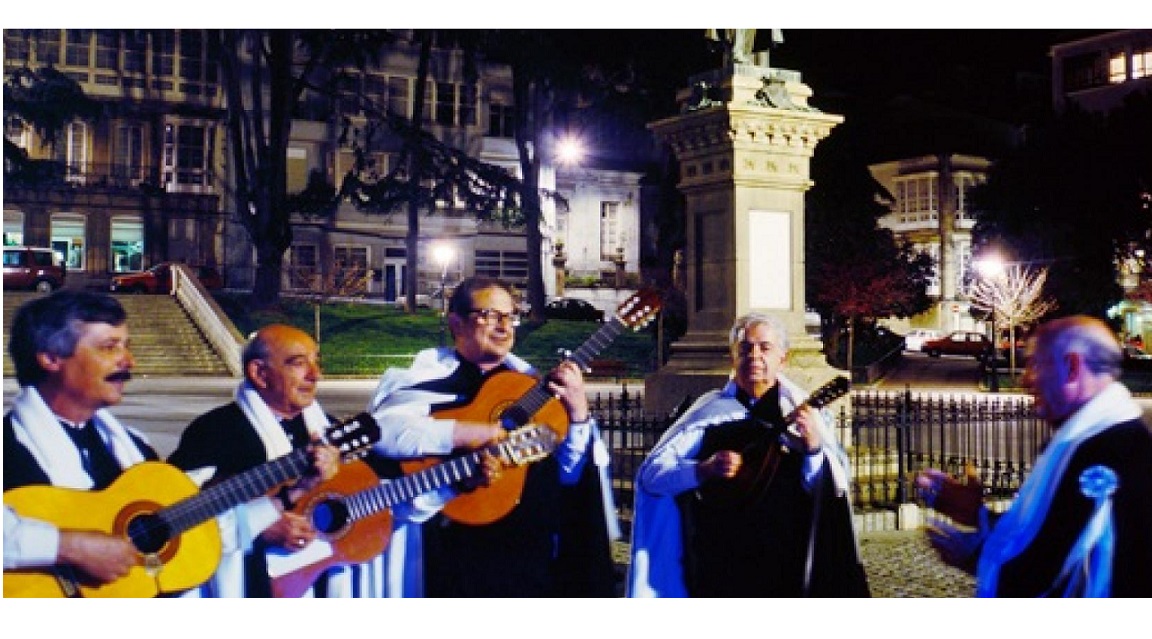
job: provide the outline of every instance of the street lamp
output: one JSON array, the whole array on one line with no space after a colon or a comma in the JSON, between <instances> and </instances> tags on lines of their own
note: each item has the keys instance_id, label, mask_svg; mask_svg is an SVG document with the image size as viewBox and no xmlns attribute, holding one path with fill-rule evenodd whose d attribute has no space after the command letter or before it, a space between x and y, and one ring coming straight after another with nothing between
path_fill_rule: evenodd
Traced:
<instances>
[{"instance_id":1,"label":"street lamp","mask_svg":"<svg viewBox=\"0 0 1152 639\"><path fill-rule=\"evenodd\" d=\"M442 311L440 317L440 346L446 346L446 324L447 302L446 286L448 265L453 261L455 255L455 251L451 244L444 243L439 243L433 249L433 257L435 261L441 268L440 275L440 292Z\"/></svg>"},{"instance_id":2,"label":"street lamp","mask_svg":"<svg viewBox=\"0 0 1152 639\"><path fill-rule=\"evenodd\" d=\"M585 150L582 142L577 138L568 137L558 140L556 147L556 159L561 165L574 166L578 165L585 155Z\"/></svg>"},{"instance_id":3,"label":"street lamp","mask_svg":"<svg viewBox=\"0 0 1152 639\"><path fill-rule=\"evenodd\" d=\"M990 296L990 318L989 322L990 338L992 348L990 362L990 373L989 388L990 392L999 392L999 385L997 367L996 313L995 294ZM1003 276L1005 269L1005 265L1001 257L995 253L975 261L975 265L984 280L991 281Z\"/></svg>"}]
</instances>

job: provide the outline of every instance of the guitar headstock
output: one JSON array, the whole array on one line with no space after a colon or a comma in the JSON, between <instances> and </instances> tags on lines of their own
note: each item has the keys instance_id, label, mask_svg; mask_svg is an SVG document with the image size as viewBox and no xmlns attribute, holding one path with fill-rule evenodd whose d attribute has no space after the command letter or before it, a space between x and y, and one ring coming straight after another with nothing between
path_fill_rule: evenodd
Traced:
<instances>
[{"instance_id":1,"label":"guitar headstock","mask_svg":"<svg viewBox=\"0 0 1152 639\"><path fill-rule=\"evenodd\" d=\"M348 461L363 456L372 445L381 438L381 429L371 414L367 413L359 413L347 419L334 423L327 428L325 432L328 443L336 447L339 451L343 460Z\"/></svg>"},{"instance_id":2,"label":"guitar headstock","mask_svg":"<svg viewBox=\"0 0 1152 639\"><path fill-rule=\"evenodd\" d=\"M557 434L549 427L542 424L530 424L510 432L506 438L497 443L501 460L505 465L518 466L538 461L548 456L557 446Z\"/></svg>"},{"instance_id":3,"label":"guitar headstock","mask_svg":"<svg viewBox=\"0 0 1152 639\"><path fill-rule=\"evenodd\" d=\"M850 382L846 376L837 376L819 388L811 394L805 403L817 409L821 408L841 397L849 392L850 388Z\"/></svg>"},{"instance_id":4,"label":"guitar headstock","mask_svg":"<svg viewBox=\"0 0 1152 639\"><path fill-rule=\"evenodd\" d=\"M661 308L662 300L660 292L653 288L647 287L633 294L618 307L616 315L620 322L630 329L637 330L650 322Z\"/></svg>"}]
</instances>

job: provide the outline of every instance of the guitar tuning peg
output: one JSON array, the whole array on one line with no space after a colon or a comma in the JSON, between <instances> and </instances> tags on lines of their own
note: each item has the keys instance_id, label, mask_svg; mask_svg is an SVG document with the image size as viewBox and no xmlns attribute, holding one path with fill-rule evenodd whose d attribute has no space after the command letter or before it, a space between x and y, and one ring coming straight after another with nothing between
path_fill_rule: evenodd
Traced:
<instances>
[{"instance_id":1,"label":"guitar tuning peg","mask_svg":"<svg viewBox=\"0 0 1152 639\"><path fill-rule=\"evenodd\" d=\"M557 354L560 355L562 359L568 359L572 356L572 351L564 348L557 349Z\"/></svg>"}]
</instances>

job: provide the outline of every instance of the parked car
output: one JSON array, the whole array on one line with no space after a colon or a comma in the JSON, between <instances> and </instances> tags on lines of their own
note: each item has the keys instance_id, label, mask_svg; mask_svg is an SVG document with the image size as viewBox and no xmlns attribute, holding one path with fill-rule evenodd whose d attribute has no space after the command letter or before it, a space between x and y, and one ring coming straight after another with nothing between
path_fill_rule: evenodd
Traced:
<instances>
[{"instance_id":1,"label":"parked car","mask_svg":"<svg viewBox=\"0 0 1152 639\"><path fill-rule=\"evenodd\" d=\"M21 246L6 246L3 250L3 283L6 290L33 290L41 292L50 292L63 286L66 276L66 267L63 255L51 249Z\"/></svg>"},{"instance_id":2,"label":"parked car","mask_svg":"<svg viewBox=\"0 0 1152 639\"><path fill-rule=\"evenodd\" d=\"M1131 344L1127 344L1123 346L1123 354L1122 365L1125 370L1138 371L1145 371L1152 372L1152 354L1149 354L1139 347Z\"/></svg>"},{"instance_id":3,"label":"parked car","mask_svg":"<svg viewBox=\"0 0 1152 639\"><path fill-rule=\"evenodd\" d=\"M905 336L904 349L911 351L922 351L924 342L931 340L939 339L942 335L941 331L930 329L916 328L909 331Z\"/></svg>"},{"instance_id":4,"label":"parked car","mask_svg":"<svg viewBox=\"0 0 1152 639\"><path fill-rule=\"evenodd\" d=\"M172 262L162 262L144 271L114 276L111 281L109 289L114 292L141 293L171 293L171 270ZM223 278L215 268L210 266L194 267L197 277L207 290L217 290L223 288Z\"/></svg>"},{"instance_id":5,"label":"parked car","mask_svg":"<svg viewBox=\"0 0 1152 639\"><path fill-rule=\"evenodd\" d=\"M982 361L991 353L991 342L983 333L968 331L954 331L941 338L925 341L922 346L923 352L932 357L938 357L942 355L949 355L970 356Z\"/></svg>"},{"instance_id":6,"label":"parked car","mask_svg":"<svg viewBox=\"0 0 1152 639\"><path fill-rule=\"evenodd\" d=\"M604 322L604 312L598 309L587 301L573 298L558 298L550 301L545 305L544 312L545 317L549 319L555 319Z\"/></svg>"}]
</instances>

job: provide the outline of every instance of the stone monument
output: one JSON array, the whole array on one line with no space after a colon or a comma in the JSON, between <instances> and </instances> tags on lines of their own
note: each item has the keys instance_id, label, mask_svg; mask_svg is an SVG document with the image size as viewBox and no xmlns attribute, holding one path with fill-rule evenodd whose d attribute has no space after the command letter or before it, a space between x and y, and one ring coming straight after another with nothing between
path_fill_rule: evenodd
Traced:
<instances>
[{"instance_id":1,"label":"stone monument","mask_svg":"<svg viewBox=\"0 0 1152 639\"><path fill-rule=\"evenodd\" d=\"M672 148L680 164L679 188L686 200L685 292L688 303L688 332L672 346L668 363L645 379L645 409L662 414L672 410L684 399L721 386L728 378L731 362L727 346L727 333L735 317L754 310L778 315L788 327L791 350L786 373L804 387L812 390L838 373L825 363L820 340L807 335L805 324L804 194L811 186L809 164L817 144L844 118L822 112L807 104L812 90L801 82L800 72L768 67L767 52L747 51L756 30L708 30L708 36L730 47L721 68L694 75L677 97L682 110L678 115L648 124L650 129Z\"/></svg>"}]
</instances>

